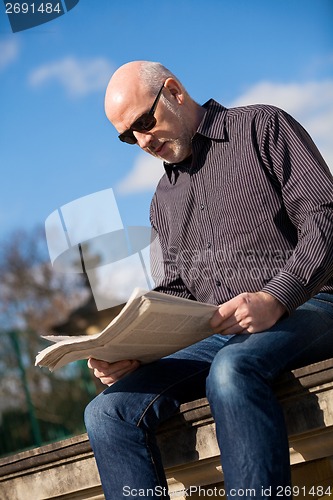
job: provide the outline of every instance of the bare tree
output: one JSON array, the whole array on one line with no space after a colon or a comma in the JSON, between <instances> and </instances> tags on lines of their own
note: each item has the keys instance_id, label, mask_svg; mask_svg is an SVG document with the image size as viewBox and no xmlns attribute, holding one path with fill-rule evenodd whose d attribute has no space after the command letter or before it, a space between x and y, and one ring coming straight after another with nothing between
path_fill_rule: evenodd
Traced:
<instances>
[{"instance_id":1,"label":"bare tree","mask_svg":"<svg viewBox=\"0 0 333 500\"><path fill-rule=\"evenodd\" d=\"M82 415L84 407L91 395L88 390L90 387L85 366L78 364L69 366L53 374L46 370L34 367L34 360L38 351L46 345L40 335L50 333L53 325L65 320L71 310L79 305L87 296L87 290L82 279L82 275L55 273L50 264L43 230L39 228L31 232L20 230L10 235L2 243L0 250L0 391L0 434L6 424L8 442L8 425L16 419L21 422L16 427L16 438L12 441L23 440L20 444L15 443L14 448L29 446L39 440L46 441L58 436L83 431ZM11 446L7 441L4 452Z\"/></svg>"}]
</instances>

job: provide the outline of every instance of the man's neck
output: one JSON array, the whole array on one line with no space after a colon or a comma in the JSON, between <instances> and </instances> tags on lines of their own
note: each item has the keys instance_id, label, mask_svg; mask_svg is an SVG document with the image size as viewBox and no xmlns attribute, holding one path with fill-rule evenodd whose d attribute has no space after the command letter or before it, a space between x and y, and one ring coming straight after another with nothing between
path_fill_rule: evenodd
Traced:
<instances>
[{"instance_id":1,"label":"man's neck","mask_svg":"<svg viewBox=\"0 0 333 500\"><path fill-rule=\"evenodd\" d=\"M204 116L206 112L206 109L202 106L195 102L193 102L194 109L193 110L194 115L193 126L193 135L194 135L203 119Z\"/></svg>"}]
</instances>

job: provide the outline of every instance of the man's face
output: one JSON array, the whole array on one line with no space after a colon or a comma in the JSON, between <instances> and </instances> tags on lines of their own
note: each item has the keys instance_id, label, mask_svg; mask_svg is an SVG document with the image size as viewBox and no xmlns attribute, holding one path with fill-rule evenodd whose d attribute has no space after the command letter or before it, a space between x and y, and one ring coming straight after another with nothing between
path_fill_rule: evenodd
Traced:
<instances>
[{"instance_id":1,"label":"man's face","mask_svg":"<svg viewBox=\"0 0 333 500\"><path fill-rule=\"evenodd\" d=\"M156 126L150 131L150 135L134 132L140 147L154 156L160 158L169 163L179 163L191 155L191 145L192 131L190 131L189 126L183 113L183 109L172 102L161 100L160 104L156 111Z\"/></svg>"},{"instance_id":2,"label":"man's face","mask_svg":"<svg viewBox=\"0 0 333 500\"><path fill-rule=\"evenodd\" d=\"M139 147L150 154L169 163L177 163L185 159L191 155L191 139L193 134L185 117L184 109L171 94L168 88L164 88L163 93L166 97L160 99L155 110L156 125L151 130L143 132L132 131ZM115 110L109 118L118 131L121 133L130 128L133 123L144 113L149 112L155 98L146 92L137 91L128 98L119 100L121 105L114 108Z\"/></svg>"}]
</instances>

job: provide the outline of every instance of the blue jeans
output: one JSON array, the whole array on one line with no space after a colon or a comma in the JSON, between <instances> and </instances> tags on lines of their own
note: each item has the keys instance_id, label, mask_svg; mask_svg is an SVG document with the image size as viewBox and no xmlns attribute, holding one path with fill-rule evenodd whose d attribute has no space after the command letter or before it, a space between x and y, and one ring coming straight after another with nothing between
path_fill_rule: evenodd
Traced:
<instances>
[{"instance_id":1,"label":"blue jeans","mask_svg":"<svg viewBox=\"0 0 333 500\"><path fill-rule=\"evenodd\" d=\"M319 294L267 331L257 334L226 337L215 335L163 359L141 367L108 388L88 405L85 414L85 422L98 467L106 500L120 500L124 498L168 498L167 485L159 450L156 443L155 432L159 424L177 412L180 404L207 395L215 422L225 480L225 490L230 492L233 499L245 499L243 490L252 489L251 498L274 499L276 488L290 485L290 472L288 440L282 411L271 385L282 372L333 357L333 294ZM270 487L271 495L265 496L262 491Z\"/></svg>"}]
</instances>

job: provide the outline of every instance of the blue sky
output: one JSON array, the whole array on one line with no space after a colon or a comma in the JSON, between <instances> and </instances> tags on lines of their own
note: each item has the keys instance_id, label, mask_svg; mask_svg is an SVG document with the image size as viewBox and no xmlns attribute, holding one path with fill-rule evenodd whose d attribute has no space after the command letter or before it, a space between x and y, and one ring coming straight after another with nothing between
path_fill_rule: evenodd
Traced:
<instances>
[{"instance_id":1,"label":"blue sky","mask_svg":"<svg viewBox=\"0 0 333 500\"><path fill-rule=\"evenodd\" d=\"M105 86L114 69L127 61L141 59L160 61L172 70L183 82L192 96L200 103L213 97L226 106L264 102L280 105L302 122L316 141L328 163L333 167L333 147L331 138L333 121L333 5L331 0L167 0L81 0L75 8L60 18L36 28L13 34L1 2L0 9L0 172L0 223L2 235L21 227L28 229L44 221L57 208L76 199L107 188L113 187L124 225L148 224L149 203L157 181L162 172L160 163L141 153L138 147L121 144L104 114L103 105Z\"/></svg>"}]
</instances>

